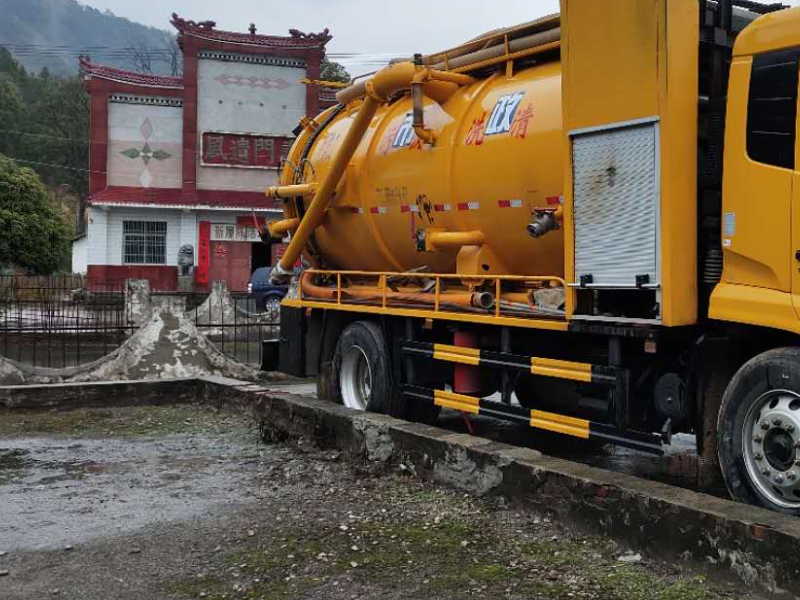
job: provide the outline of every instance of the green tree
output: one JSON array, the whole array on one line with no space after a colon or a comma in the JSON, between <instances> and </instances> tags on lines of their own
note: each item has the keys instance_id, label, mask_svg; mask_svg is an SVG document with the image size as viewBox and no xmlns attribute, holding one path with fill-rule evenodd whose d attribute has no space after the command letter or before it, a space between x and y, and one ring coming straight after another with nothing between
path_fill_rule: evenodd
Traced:
<instances>
[{"instance_id":1,"label":"green tree","mask_svg":"<svg viewBox=\"0 0 800 600\"><path fill-rule=\"evenodd\" d=\"M0 230L3 234L0 238L0 264L6 267L21 267L35 274L50 274L65 266L67 262L69 241L68 228L61 213L51 203L47 190L36 173L30 169L19 166L12 160L0 154Z\"/></svg>"},{"instance_id":2,"label":"green tree","mask_svg":"<svg viewBox=\"0 0 800 600\"><path fill-rule=\"evenodd\" d=\"M324 57L321 64L321 70L320 79L327 81L334 81L346 83L350 81L351 77L345 67L339 63L331 61Z\"/></svg>"},{"instance_id":3,"label":"green tree","mask_svg":"<svg viewBox=\"0 0 800 600\"><path fill-rule=\"evenodd\" d=\"M16 82L8 75L0 72L0 153L14 153L19 143L19 137L16 133L24 119L25 107L22 95Z\"/></svg>"}]
</instances>

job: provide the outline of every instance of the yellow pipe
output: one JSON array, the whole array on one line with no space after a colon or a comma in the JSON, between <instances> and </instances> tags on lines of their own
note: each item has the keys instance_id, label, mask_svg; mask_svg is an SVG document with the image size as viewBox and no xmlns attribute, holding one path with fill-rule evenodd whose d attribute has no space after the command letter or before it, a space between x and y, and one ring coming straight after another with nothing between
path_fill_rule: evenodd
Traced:
<instances>
[{"instance_id":1,"label":"yellow pipe","mask_svg":"<svg viewBox=\"0 0 800 600\"><path fill-rule=\"evenodd\" d=\"M445 71L427 68L425 70L427 75L426 79L454 83L460 86L469 85L475 81L473 77L465 74Z\"/></svg>"},{"instance_id":2,"label":"yellow pipe","mask_svg":"<svg viewBox=\"0 0 800 600\"><path fill-rule=\"evenodd\" d=\"M408 87L416 72L415 66L409 62L387 66L365 83L366 96L336 154L324 179L319 186L284 255L273 270L273 277L277 279L286 278L291 275L293 266L299 257L311 234L321 223L331 200L332 196L364 134L374 117L378 107L397 91Z\"/></svg>"},{"instance_id":3,"label":"yellow pipe","mask_svg":"<svg viewBox=\"0 0 800 600\"><path fill-rule=\"evenodd\" d=\"M372 120L379 105L378 99L367 95L339 149L328 173L316 192L313 199L299 225L284 255L273 270L273 274L279 276L287 276L291 274L292 268L301 253L313 231L320 225L333 193L351 158L361 140L366 129Z\"/></svg>"},{"instance_id":4,"label":"yellow pipe","mask_svg":"<svg viewBox=\"0 0 800 600\"><path fill-rule=\"evenodd\" d=\"M457 73L462 73L483 68L511 60L515 60L558 49L562 46L560 41L554 41L537 46L517 51L507 55L503 55L468 64L454 68L452 72Z\"/></svg>"},{"instance_id":5,"label":"yellow pipe","mask_svg":"<svg viewBox=\"0 0 800 600\"><path fill-rule=\"evenodd\" d=\"M474 231L465 231L461 232L443 231L432 232L428 233L428 245L433 248L439 249L450 248L459 248L465 246L480 246L484 244L485 240L484 234L480 231L476 230Z\"/></svg>"},{"instance_id":6,"label":"yellow pipe","mask_svg":"<svg viewBox=\"0 0 800 600\"><path fill-rule=\"evenodd\" d=\"M270 198L285 198L297 196L304 196L312 194L316 189L316 183L305 183L303 184L275 186L271 186L265 191L265 195Z\"/></svg>"},{"instance_id":7,"label":"yellow pipe","mask_svg":"<svg viewBox=\"0 0 800 600\"><path fill-rule=\"evenodd\" d=\"M298 226L300 222L300 218L290 218L277 221L274 221L267 223L267 228L272 238L278 239L283 237L287 232L295 230Z\"/></svg>"}]
</instances>

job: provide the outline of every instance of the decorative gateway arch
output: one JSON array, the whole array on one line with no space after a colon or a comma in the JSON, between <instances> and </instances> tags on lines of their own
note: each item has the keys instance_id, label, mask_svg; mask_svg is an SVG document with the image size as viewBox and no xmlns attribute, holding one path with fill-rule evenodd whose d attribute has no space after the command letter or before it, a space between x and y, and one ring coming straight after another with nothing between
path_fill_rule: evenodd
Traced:
<instances>
[{"instance_id":1,"label":"decorative gateway arch","mask_svg":"<svg viewBox=\"0 0 800 600\"><path fill-rule=\"evenodd\" d=\"M183 61L183 76L173 77L126 71L80 58L80 65L91 104L90 192L83 205L82 234L73 245L73 271L87 274L90 285L104 289L122 286L127 278L147 279L155 291L208 291L213 280L224 280L232 291L245 291L252 269L272 264L282 251L278 243L270 249L261 243L257 230L271 216L281 214L278 202L264 198L263 189L276 182L277 171L293 138L292 131L303 116L313 116L336 101L330 89L303 83L318 78L330 32L306 33L293 29L285 36L259 34L253 24L246 33L219 30L213 21L197 22L173 14L172 25L176 28ZM186 265L187 248L192 248L193 264Z\"/></svg>"}]
</instances>

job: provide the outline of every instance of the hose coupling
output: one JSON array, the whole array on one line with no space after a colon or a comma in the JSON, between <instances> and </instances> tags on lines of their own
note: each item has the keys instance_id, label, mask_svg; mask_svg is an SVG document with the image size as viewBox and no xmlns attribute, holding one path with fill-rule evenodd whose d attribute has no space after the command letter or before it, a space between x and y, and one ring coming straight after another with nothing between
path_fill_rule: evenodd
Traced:
<instances>
[{"instance_id":1,"label":"hose coupling","mask_svg":"<svg viewBox=\"0 0 800 600\"><path fill-rule=\"evenodd\" d=\"M528 233L534 238L539 238L551 231L559 229L558 220L556 214L556 209L551 209L535 209L534 218L527 226Z\"/></svg>"},{"instance_id":2,"label":"hose coupling","mask_svg":"<svg viewBox=\"0 0 800 600\"><path fill-rule=\"evenodd\" d=\"M281 266L280 261L272 268L270 275L270 282L274 285L280 285L287 284L290 280L293 274L293 269L286 270Z\"/></svg>"}]
</instances>

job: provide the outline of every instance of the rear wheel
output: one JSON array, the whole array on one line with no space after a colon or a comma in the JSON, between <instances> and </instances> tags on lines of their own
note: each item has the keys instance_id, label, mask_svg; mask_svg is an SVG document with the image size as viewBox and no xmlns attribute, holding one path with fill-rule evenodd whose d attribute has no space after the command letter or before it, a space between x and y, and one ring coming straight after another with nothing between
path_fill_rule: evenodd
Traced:
<instances>
[{"instance_id":1,"label":"rear wheel","mask_svg":"<svg viewBox=\"0 0 800 600\"><path fill-rule=\"evenodd\" d=\"M735 375L728 386L723 397L717 424L720 466L729 492L737 500L800 516L800 348L782 348L763 353L747 362Z\"/></svg>"},{"instance_id":2,"label":"rear wheel","mask_svg":"<svg viewBox=\"0 0 800 600\"><path fill-rule=\"evenodd\" d=\"M349 408L384 413L390 413L393 390L391 367L388 349L382 332L378 326L373 323L365 321L358 321L347 326L340 337L334 353L332 368L334 378L333 387L337 395L337 400Z\"/></svg>"}]
</instances>

